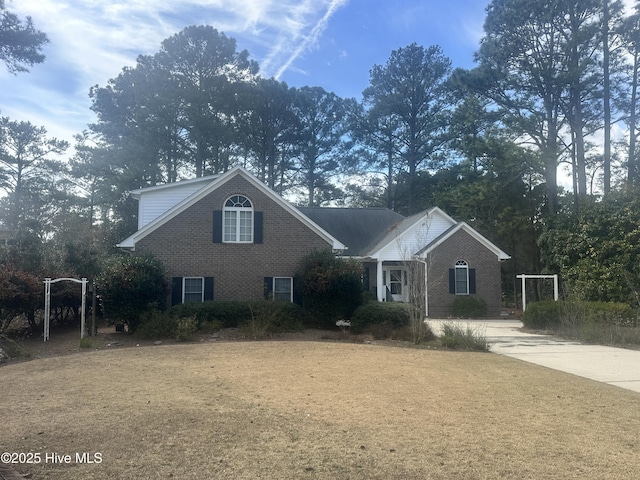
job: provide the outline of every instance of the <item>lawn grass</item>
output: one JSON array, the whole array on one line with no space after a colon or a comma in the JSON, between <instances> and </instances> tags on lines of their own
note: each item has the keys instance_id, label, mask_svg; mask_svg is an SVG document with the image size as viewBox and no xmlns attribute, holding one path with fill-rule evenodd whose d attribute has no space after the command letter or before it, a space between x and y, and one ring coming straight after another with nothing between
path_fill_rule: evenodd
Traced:
<instances>
[{"instance_id":1,"label":"lawn grass","mask_svg":"<svg viewBox=\"0 0 640 480\"><path fill-rule=\"evenodd\" d=\"M0 368L2 399L0 410L0 450L12 452L101 453L100 464L61 464L15 465L17 470L33 479L121 479L125 478L228 479L481 479L636 478L640 467L640 394L492 354L437 351L372 345L294 341L267 341L191 344L92 351L13 364Z\"/></svg>"}]
</instances>

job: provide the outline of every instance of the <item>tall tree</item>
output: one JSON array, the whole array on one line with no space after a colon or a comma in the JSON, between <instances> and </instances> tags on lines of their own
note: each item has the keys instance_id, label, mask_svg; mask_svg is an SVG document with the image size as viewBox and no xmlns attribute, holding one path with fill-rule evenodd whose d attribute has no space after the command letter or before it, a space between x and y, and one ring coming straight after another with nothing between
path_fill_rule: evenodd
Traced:
<instances>
[{"instance_id":1,"label":"tall tree","mask_svg":"<svg viewBox=\"0 0 640 480\"><path fill-rule=\"evenodd\" d=\"M47 197L47 192L54 194L54 177L62 168L61 162L55 159L56 155L62 154L68 147L67 142L47 137L46 130L42 127L37 127L28 122L21 122L13 121L6 117L0 117L0 187L8 196L7 226L14 230L24 228L29 220L34 219L36 210L42 214L46 205L42 204Z\"/></svg>"},{"instance_id":2,"label":"tall tree","mask_svg":"<svg viewBox=\"0 0 640 480\"><path fill-rule=\"evenodd\" d=\"M373 122L376 117L382 127L396 124L400 150L398 154L407 175L409 200L408 204L409 214L416 211L416 177L420 168L435 169L442 161L441 155L447 143L447 130L449 110L451 105L446 82L451 71L451 61L443 53L439 46L424 47L414 44L393 51L385 66L375 65L370 71L370 86L363 91L363 100L366 108L371 110L373 117L369 121ZM381 133L388 138L388 134Z\"/></svg>"},{"instance_id":3,"label":"tall tree","mask_svg":"<svg viewBox=\"0 0 640 480\"><path fill-rule=\"evenodd\" d=\"M331 179L340 172L341 161L348 146L346 142L349 110L353 102L339 97L334 93L325 91L322 87L303 87L295 90L294 110L297 120L297 130L295 135L296 155L295 164L297 183L306 195L306 202L308 206L315 206L332 199L338 194L338 189Z\"/></svg>"},{"instance_id":4,"label":"tall tree","mask_svg":"<svg viewBox=\"0 0 640 480\"><path fill-rule=\"evenodd\" d=\"M120 174L130 177L128 189L163 182L175 181L180 174L201 176L207 173L215 173L228 169L228 156L235 141L233 136L236 120L238 89L238 83L252 81L258 67L256 63L249 60L247 51L236 52L236 41L208 26L190 26L162 42L161 50L153 56L139 56L135 67L123 69L122 73L108 82L107 87L93 87L91 91L92 107L99 120L89 128L100 137L112 159L110 163L120 166Z\"/></svg>"},{"instance_id":5,"label":"tall tree","mask_svg":"<svg viewBox=\"0 0 640 480\"><path fill-rule=\"evenodd\" d=\"M600 87L602 76L602 70L597 67L595 51L597 52L600 27L600 2L595 0L587 0L579 3L568 1L560 12L557 20L559 29L563 32L562 40L566 58L567 84L568 91L567 98L564 102L564 111L570 125L572 136L572 152L574 168L574 176L577 180L576 199L578 200L587 195L586 156L584 134L586 101L593 98L595 90Z\"/></svg>"},{"instance_id":6,"label":"tall tree","mask_svg":"<svg viewBox=\"0 0 640 480\"><path fill-rule=\"evenodd\" d=\"M505 123L526 136L539 151L543 161L542 168L545 177L548 209L551 214L558 212L558 189L557 172L561 151L559 138L564 122L562 114L562 103L566 93L567 69L563 38L564 32L556 20L562 15L561 3L553 0L494 0L487 8L487 15L484 26L485 36L476 55L479 65L467 80L500 107L505 115Z\"/></svg>"},{"instance_id":7,"label":"tall tree","mask_svg":"<svg viewBox=\"0 0 640 480\"><path fill-rule=\"evenodd\" d=\"M245 50L237 53L235 39L227 37L210 26L190 26L162 42L161 50L155 55L156 66L160 69L166 71L182 102L182 109L180 123L187 131L196 177L204 175L207 159L211 162L210 167L214 174L227 168L223 159L218 158L232 142L231 133L237 106L234 101L239 83L253 80L258 71L257 63L249 60L249 53Z\"/></svg>"},{"instance_id":8,"label":"tall tree","mask_svg":"<svg viewBox=\"0 0 640 480\"><path fill-rule=\"evenodd\" d=\"M631 76L630 87L628 95L629 99L627 122L629 134L627 162L627 184L632 185L640 184L640 169L638 165L638 153L637 149L638 127L637 115L638 113L638 84L640 68L640 2L636 2L635 12L624 20L620 26L620 35L622 39L622 44L624 48L629 54L631 58L630 62Z\"/></svg>"},{"instance_id":9,"label":"tall tree","mask_svg":"<svg viewBox=\"0 0 640 480\"><path fill-rule=\"evenodd\" d=\"M0 60L4 62L10 73L28 72L27 66L32 66L36 64L41 63L45 60L45 56L42 52L43 47L48 41L46 34L36 29L30 16L23 21L15 14L8 12L5 8L5 0L0 0Z\"/></svg>"},{"instance_id":10,"label":"tall tree","mask_svg":"<svg viewBox=\"0 0 640 480\"><path fill-rule=\"evenodd\" d=\"M294 90L289 88L284 82L279 82L274 79L260 79L254 84L248 84L249 92L242 96L247 104L241 105L238 114L242 116L239 124L240 142L252 158L260 179L266 183L271 188L282 194L284 187L284 179L290 168L290 159L293 149L293 132L297 125L294 110Z\"/></svg>"},{"instance_id":11,"label":"tall tree","mask_svg":"<svg viewBox=\"0 0 640 480\"><path fill-rule=\"evenodd\" d=\"M379 114L376 108L367 108L362 103L357 109L354 116L351 129L358 146L358 150L356 154L360 160L361 166L365 171L383 175L386 181L386 208L395 209L395 198L397 191L394 187L398 172L402 167L398 159L402 150L401 141L399 137L399 122L394 115Z\"/></svg>"},{"instance_id":12,"label":"tall tree","mask_svg":"<svg viewBox=\"0 0 640 480\"><path fill-rule=\"evenodd\" d=\"M135 68L126 67L115 79L109 80L107 87L93 87L90 92L92 103L92 110L97 114L98 122L89 126L91 130L108 154L104 159L113 174L113 181L123 186L125 190L158 183L170 182L176 179L178 168L185 160L177 155L185 135L178 122L179 99L175 90L170 88L166 76L154 68L152 57L140 56Z\"/></svg>"}]
</instances>

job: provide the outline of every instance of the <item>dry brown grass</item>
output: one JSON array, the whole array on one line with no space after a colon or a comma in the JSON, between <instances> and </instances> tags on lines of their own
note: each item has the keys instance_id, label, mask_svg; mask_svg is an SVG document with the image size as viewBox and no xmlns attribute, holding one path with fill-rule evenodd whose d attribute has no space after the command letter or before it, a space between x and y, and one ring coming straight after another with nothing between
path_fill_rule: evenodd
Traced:
<instances>
[{"instance_id":1,"label":"dry brown grass","mask_svg":"<svg viewBox=\"0 0 640 480\"><path fill-rule=\"evenodd\" d=\"M169 345L84 352L14 364L0 368L0 450L17 452L102 453L102 464L58 464L16 465L18 471L35 479L256 479L526 479L632 479L640 472L640 396L635 393L491 354L450 352L328 342L268 341Z\"/></svg>"}]
</instances>

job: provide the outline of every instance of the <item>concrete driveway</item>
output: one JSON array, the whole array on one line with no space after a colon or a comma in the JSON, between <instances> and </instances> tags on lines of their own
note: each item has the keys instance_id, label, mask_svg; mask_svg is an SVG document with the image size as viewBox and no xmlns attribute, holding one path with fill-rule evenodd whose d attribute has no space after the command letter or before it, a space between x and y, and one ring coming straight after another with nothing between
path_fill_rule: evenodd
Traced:
<instances>
[{"instance_id":1,"label":"concrete driveway","mask_svg":"<svg viewBox=\"0 0 640 480\"><path fill-rule=\"evenodd\" d=\"M456 323L466 329L467 325L486 337L490 345L491 352L522 360L531 363L613 385L640 393L640 351L594 345L586 345L549 336L529 333L521 331L522 322L514 320L430 320L428 322L435 334L439 335L442 322Z\"/></svg>"}]
</instances>

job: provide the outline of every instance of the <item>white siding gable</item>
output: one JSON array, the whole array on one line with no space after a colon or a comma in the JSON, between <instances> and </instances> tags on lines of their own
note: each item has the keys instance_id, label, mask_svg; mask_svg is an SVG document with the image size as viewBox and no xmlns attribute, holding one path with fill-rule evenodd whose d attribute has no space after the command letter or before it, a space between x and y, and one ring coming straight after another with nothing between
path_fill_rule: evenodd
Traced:
<instances>
[{"instance_id":1,"label":"white siding gable","mask_svg":"<svg viewBox=\"0 0 640 480\"><path fill-rule=\"evenodd\" d=\"M381 261L410 260L416 253L456 224L454 220L443 212L438 208L434 208L417 217L409 217L414 221L403 229L403 231L399 231L395 237L390 239L377 253L374 257Z\"/></svg>"},{"instance_id":2,"label":"white siding gable","mask_svg":"<svg viewBox=\"0 0 640 480\"><path fill-rule=\"evenodd\" d=\"M139 199L138 212L138 229L140 229L154 220L166 212L170 209L206 186L218 176L211 176L197 179L177 182L175 183L141 189L131 192L133 197Z\"/></svg>"}]
</instances>

